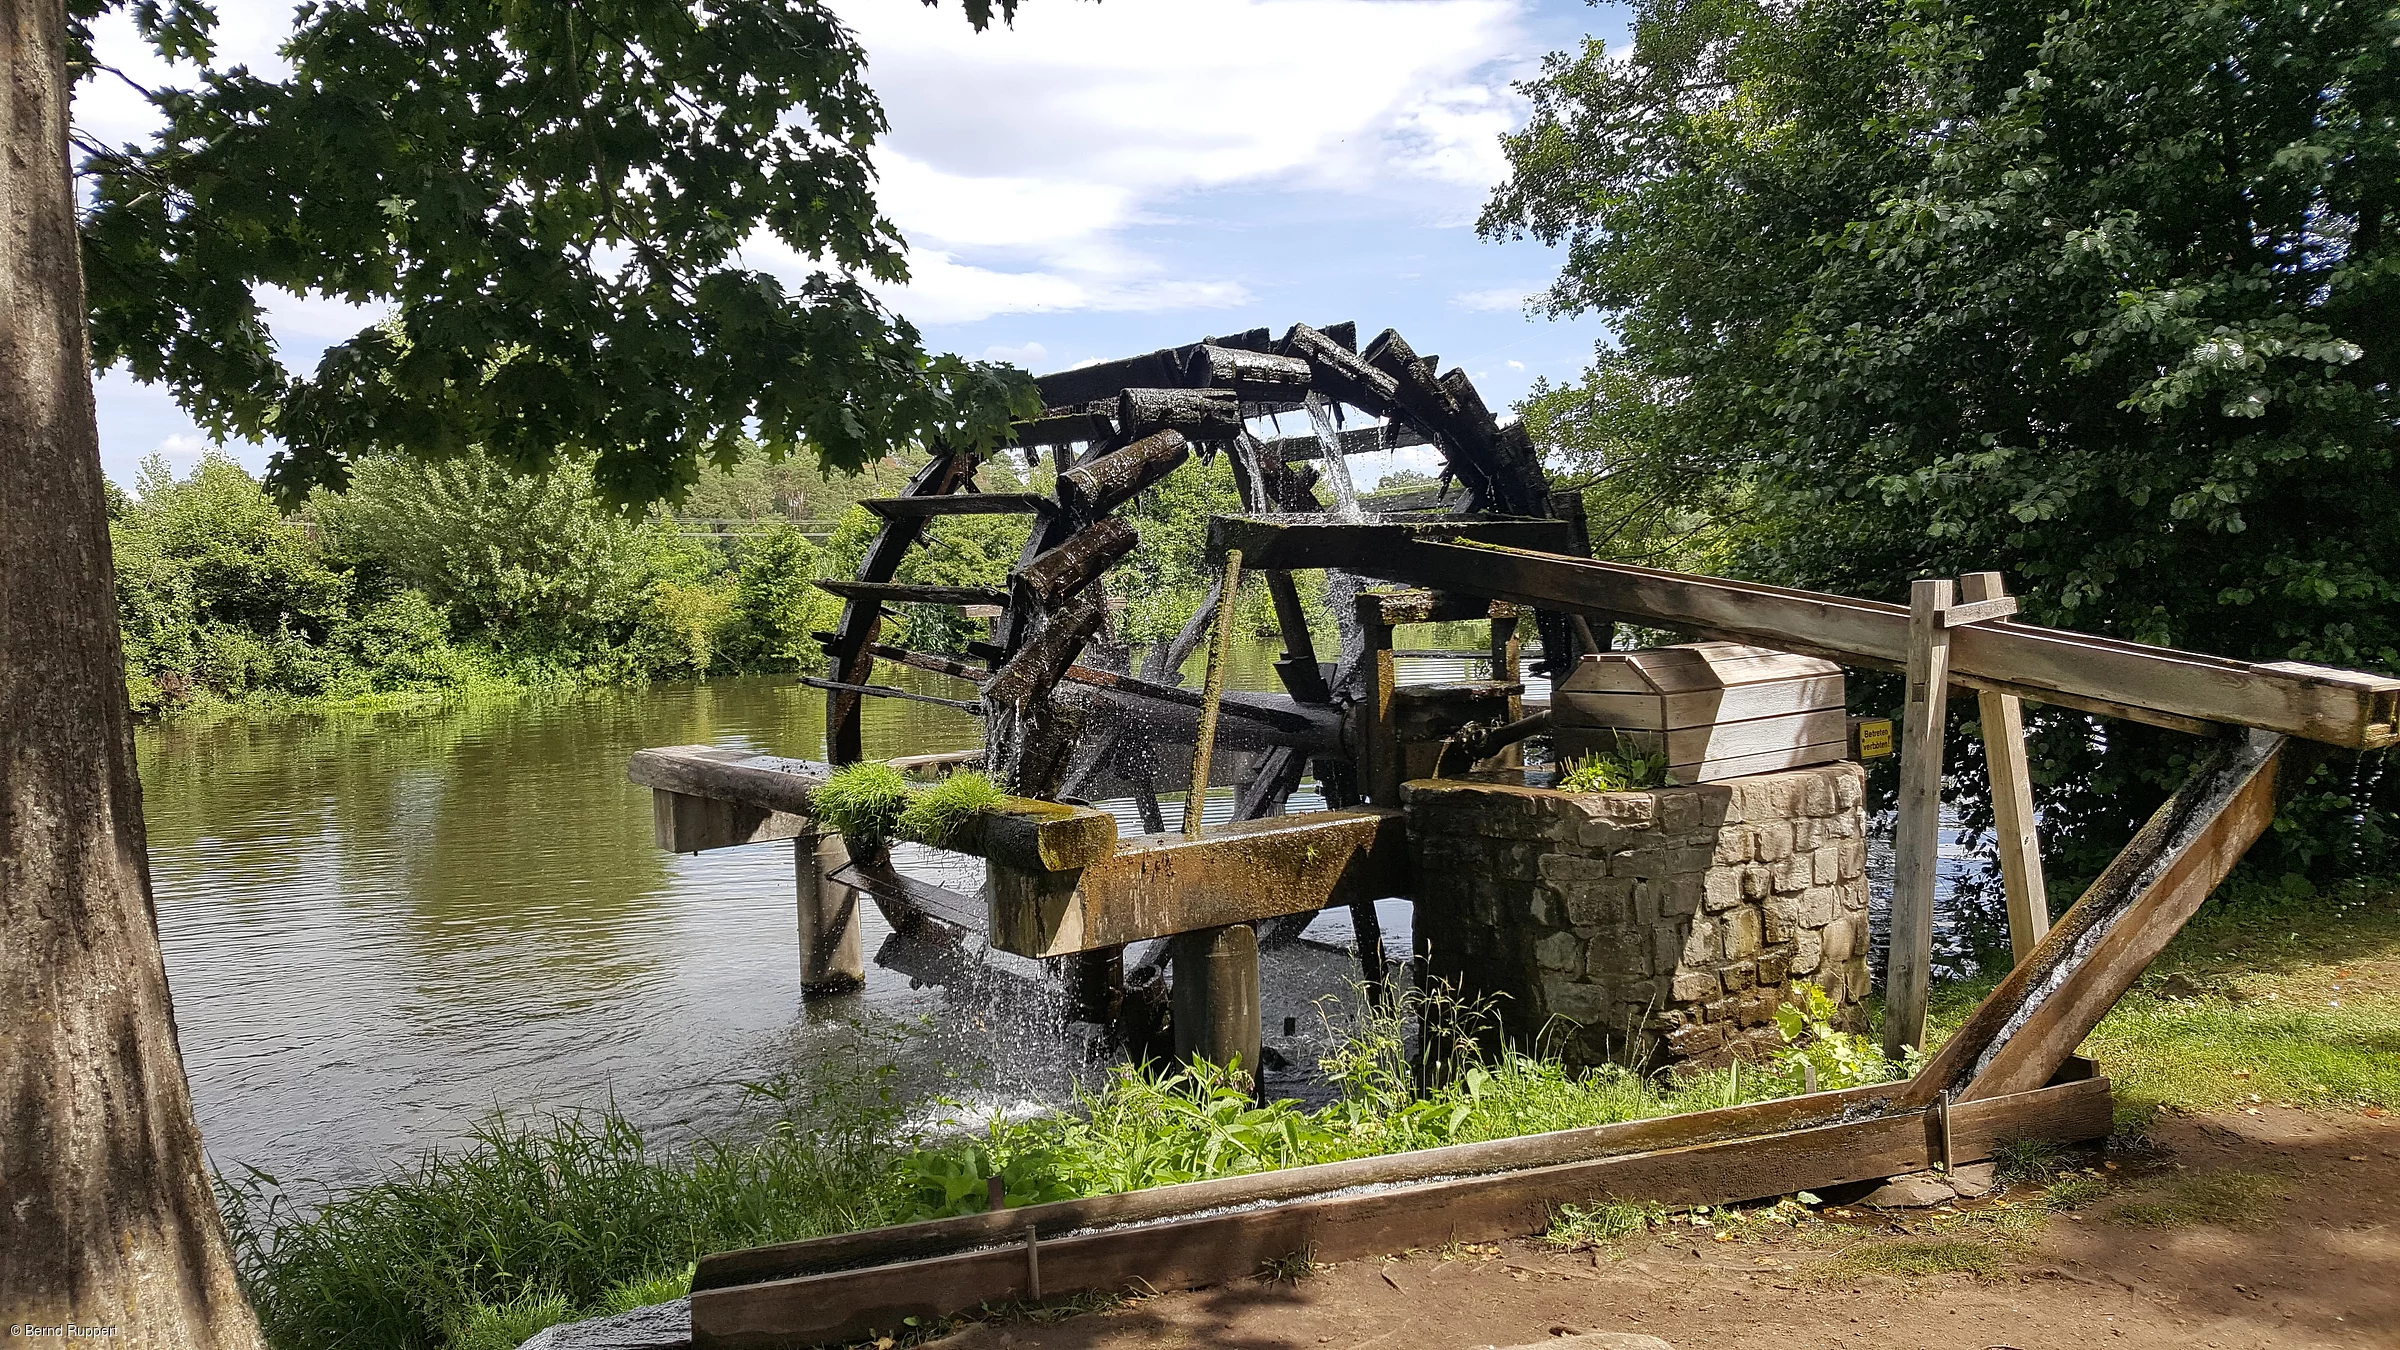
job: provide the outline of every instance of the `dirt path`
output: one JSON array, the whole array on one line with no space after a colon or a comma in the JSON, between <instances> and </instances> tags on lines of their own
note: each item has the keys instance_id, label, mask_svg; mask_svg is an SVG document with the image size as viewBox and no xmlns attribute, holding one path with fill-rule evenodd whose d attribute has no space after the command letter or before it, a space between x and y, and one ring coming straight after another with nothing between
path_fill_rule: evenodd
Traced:
<instances>
[{"instance_id":1,"label":"dirt path","mask_svg":"<svg viewBox=\"0 0 2400 1350\"><path fill-rule=\"evenodd\" d=\"M1159 1297L1045 1325L1023 1322L977 1324L939 1342L946 1350L1211 1346L1283 1350L1507 1346L1570 1331L1637 1331L1662 1337L1679 1350L1799 1350L1803 1347L1949 1347L2030 1350L2076 1347L2249 1348L2400 1347L2400 1117L2315 1114L2269 1106L2228 1115L2162 1118L2152 1133L2157 1153L2108 1167L2109 1193L2072 1211L2044 1213L2025 1190L1976 1212L1860 1214L1851 1222L1699 1228L1677 1223L1588 1252L1561 1253L1535 1242L1340 1264L1296 1284L1259 1282ZM1914 1263L1982 1269L1902 1277L1875 1268Z\"/></svg>"}]
</instances>

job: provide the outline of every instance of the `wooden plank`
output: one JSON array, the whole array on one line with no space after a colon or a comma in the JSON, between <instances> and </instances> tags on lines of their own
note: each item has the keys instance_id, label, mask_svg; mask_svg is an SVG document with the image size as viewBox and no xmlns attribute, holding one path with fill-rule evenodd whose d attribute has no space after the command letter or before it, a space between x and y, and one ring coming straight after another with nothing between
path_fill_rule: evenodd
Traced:
<instances>
[{"instance_id":1,"label":"wooden plank","mask_svg":"<svg viewBox=\"0 0 2400 1350\"><path fill-rule=\"evenodd\" d=\"M857 504L886 519L904 516L942 516L988 514L1042 514L1057 509L1052 498L1030 493L956 493L944 496L910 496L862 499Z\"/></svg>"},{"instance_id":2,"label":"wooden plank","mask_svg":"<svg viewBox=\"0 0 2400 1350\"><path fill-rule=\"evenodd\" d=\"M1794 713L1846 707L1846 681L1839 674L1674 694L1595 693L1563 688L1554 689L1551 705L1563 715L1571 714L1575 723L1643 730L1671 730Z\"/></svg>"},{"instance_id":3,"label":"wooden plank","mask_svg":"<svg viewBox=\"0 0 2400 1350\"><path fill-rule=\"evenodd\" d=\"M1429 518L1384 518L1365 523L1224 516L1210 518L1209 558L1218 560L1226 548L1241 548L1248 565L1264 570L1293 570L1331 567L1379 576L1393 575L1359 565L1362 557L1379 552L1397 554L1414 541L1463 539L1559 553L1575 544L1571 525L1559 520L1482 515ZM1485 593L1481 587L1436 587L1478 596Z\"/></svg>"},{"instance_id":4,"label":"wooden plank","mask_svg":"<svg viewBox=\"0 0 2400 1350\"><path fill-rule=\"evenodd\" d=\"M628 778L640 786L739 803L813 818L812 795L835 770L828 764L707 746L650 748L636 753L628 764ZM1017 868L1051 871L1071 871L1113 854L1117 844L1116 820L1109 813L1086 807L1012 797L968 821L950 841L918 840L954 851L1005 860Z\"/></svg>"},{"instance_id":5,"label":"wooden plank","mask_svg":"<svg viewBox=\"0 0 2400 1350\"><path fill-rule=\"evenodd\" d=\"M1885 1055L1898 1061L1907 1047L1922 1047L1930 987L1934 910L1940 842L1940 797L1946 719L1951 632L1939 620L1954 598L1954 584L1946 579L1919 579L1912 584L1909 652L1894 841L1894 876L1886 969L1887 994L1883 1034Z\"/></svg>"},{"instance_id":6,"label":"wooden plank","mask_svg":"<svg viewBox=\"0 0 2400 1350\"><path fill-rule=\"evenodd\" d=\"M799 682L805 686L866 696L920 702L980 716L985 712L984 704L924 694L894 686L833 680L811 676L801 676Z\"/></svg>"},{"instance_id":7,"label":"wooden plank","mask_svg":"<svg viewBox=\"0 0 2400 1350\"><path fill-rule=\"evenodd\" d=\"M796 838L815 831L815 822L807 817L741 802L677 792L653 790L654 837L661 850L677 853L694 853L717 848Z\"/></svg>"},{"instance_id":8,"label":"wooden plank","mask_svg":"<svg viewBox=\"0 0 2400 1350\"><path fill-rule=\"evenodd\" d=\"M1210 784L1209 765L1216 746L1217 726L1232 642L1235 604L1219 605L1213 632L1194 741L1193 763L1183 810L1182 834L1196 840L1202 833L1206 795ZM1242 568L1242 554L1236 548L1225 553L1218 594L1237 597Z\"/></svg>"},{"instance_id":9,"label":"wooden plank","mask_svg":"<svg viewBox=\"0 0 2400 1350\"><path fill-rule=\"evenodd\" d=\"M2212 754L2150 820L2027 958L2019 962L1911 1083L1903 1098L1915 1105L1948 1088L1967 1100L2019 1091L2025 1083L2044 1081L2064 1063L2274 819L2278 782L2305 779L2305 764L2286 769L2285 759L2300 752L2282 735L2254 732Z\"/></svg>"},{"instance_id":10,"label":"wooden plank","mask_svg":"<svg viewBox=\"0 0 2400 1350\"><path fill-rule=\"evenodd\" d=\"M1005 589L891 582L820 579L813 582L817 587L844 599L893 603L911 602L947 605L1006 605L1010 597Z\"/></svg>"},{"instance_id":11,"label":"wooden plank","mask_svg":"<svg viewBox=\"0 0 2400 1350\"><path fill-rule=\"evenodd\" d=\"M888 856L880 860L852 860L828 876L830 882L859 891L889 905L896 905L908 914L932 919L966 932L981 929L987 920L984 907L976 898L902 874L889 865Z\"/></svg>"},{"instance_id":12,"label":"wooden plank","mask_svg":"<svg viewBox=\"0 0 2400 1350\"><path fill-rule=\"evenodd\" d=\"M1116 854L1073 873L1036 873L997 864L988 871L993 946L1022 956L1041 958L1316 909L1358 898L1371 899L1408 893L1411 860L1401 811L1361 808L1226 824L1196 839L1181 834L1136 836L1121 841Z\"/></svg>"},{"instance_id":13,"label":"wooden plank","mask_svg":"<svg viewBox=\"0 0 2400 1350\"><path fill-rule=\"evenodd\" d=\"M1643 753L1665 752L1671 765L1690 765L1785 752L1808 746L1845 743L1847 736L1847 715L1844 707L1836 706L1809 711L1706 724L1663 731L1634 728L1590 727L1578 719L1560 726L1554 719L1554 734L1584 747L1584 752L1621 747Z\"/></svg>"},{"instance_id":14,"label":"wooden plank","mask_svg":"<svg viewBox=\"0 0 2400 1350\"><path fill-rule=\"evenodd\" d=\"M1991 799L1995 817L1995 843L2002 872L2013 959L2020 962L2030 955L2050 927L2045 875L2040 853L2021 703L2014 695L1979 690L1978 701ZM2001 573L1988 571L1968 574L1960 580L1961 595L1969 602L1990 601L2006 594Z\"/></svg>"},{"instance_id":15,"label":"wooden plank","mask_svg":"<svg viewBox=\"0 0 2400 1350\"><path fill-rule=\"evenodd\" d=\"M1633 1196L1678 1206L1727 1203L1924 1169L1939 1155L1925 1112L1905 1112L1806 1129L1519 1171L1315 1198L1158 1224L1055 1237L1038 1243L1041 1289L1051 1299L1098 1291L1200 1287L1249 1276L1269 1262L1300 1252L1335 1261L1457 1241L1490 1241L1542 1231L1560 1206ZM691 1327L695 1350L763 1350L855 1340L978 1306L1022 1300L1032 1292L1023 1242L921 1261L694 1292ZM2003 1140L2076 1141L2106 1135L2112 1119L2106 1080L2091 1080L1958 1107L1950 1113L1951 1157L1960 1163L1988 1157Z\"/></svg>"},{"instance_id":16,"label":"wooden plank","mask_svg":"<svg viewBox=\"0 0 2400 1350\"><path fill-rule=\"evenodd\" d=\"M1368 1186L1384 1186L1528 1169L1605 1157L1682 1148L1723 1140L1806 1128L1883 1112L1898 1090L1897 1084L1878 1084L1724 1108L1290 1168L865 1230L704 1256L695 1271L694 1289L714 1289L951 1253L1007 1239L1031 1225L1046 1233L1158 1221L1221 1209L1321 1195Z\"/></svg>"},{"instance_id":17,"label":"wooden plank","mask_svg":"<svg viewBox=\"0 0 2400 1350\"><path fill-rule=\"evenodd\" d=\"M837 832L812 830L795 838L794 856L798 937L803 996L847 993L863 986L865 973L859 906L856 892L829 879L828 874L848 865L847 847Z\"/></svg>"},{"instance_id":18,"label":"wooden plank","mask_svg":"<svg viewBox=\"0 0 2400 1350\"><path fill-rule=\"evenodd\" d=\"M872 676L872 659L863 650L879 633L884 612L879 602L855 599L847 603L833 633L824 639L832 679L861 684ZM887 519L859 564L859 581L888 581L926 529L927 517ZM861 694L837 690L826 701L826 756L837 765L862 759ZM942 448L912 477L904 492L910 496L943 496L956 492L971 479L980 462L976 456Z\"/></svg>"},{"instance_id":19,"label":"wooden plank","mask_svg":"<svg viewBox=\"0 0 2400 1350\"><path fill-rule=\"evenodd\" d=\"M1903 670L1907 653L1908 611L1899 605L1507 548L1412 540L1401 548L1383 525L1311 524L1300 547L1319 565L1340 567L1396 581L1800 651L1867 668ZM2378 748L2392 742L2400 714L2400 678L2287 663L2256 664L2002 620L1951 630L1951 679L1957 684L2189 730L2211 723L2256 727L2352 748ZM1277 547L1272 521L1249 521L1241 528L1247 557Z\"/></svg>"}]
</instances>

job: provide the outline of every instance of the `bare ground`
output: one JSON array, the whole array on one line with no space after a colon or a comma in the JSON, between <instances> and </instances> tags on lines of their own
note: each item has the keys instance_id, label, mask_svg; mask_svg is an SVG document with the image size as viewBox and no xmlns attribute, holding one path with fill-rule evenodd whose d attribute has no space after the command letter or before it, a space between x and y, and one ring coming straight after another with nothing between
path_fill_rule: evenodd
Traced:
<instances>
[{"instance_id":1,"label":"bare ground","mask_svg":"<svg viewBox=\"0 0 2400 1350\"><path fill-rule=\"evenodd\" d=\"M1798 1350L1802 1347L1951 1347L2026 1350L2079 1347L2400 1347L2400 1117L2318 1113L2266 1105L2230 1114L2161 1117L2150 1133L2155 1153L2113 1166L2110 1196L2034 1220L2026 1190L1978 1217L1907 1211L1800 1227L1748 1223L1733 1231L1670 1225L1590 1251L1563 1253L1533 1241L1325 1266L1296 1283L1266 1280L1156 1297L1045 1324L1025 1320L978 1323L938 1342L946 1350L1052 1350L1184 1346L1277 1350L1508 1346L1575 1331L1648 1332L1683 1350ZM1939 1243L1983 1265L1985 1274L1891 1275L1860 1270L1899 1245ZM2217 1212L2201 1218L2158 1203L2212 1192Z\"/></svg>"}]
</instances>

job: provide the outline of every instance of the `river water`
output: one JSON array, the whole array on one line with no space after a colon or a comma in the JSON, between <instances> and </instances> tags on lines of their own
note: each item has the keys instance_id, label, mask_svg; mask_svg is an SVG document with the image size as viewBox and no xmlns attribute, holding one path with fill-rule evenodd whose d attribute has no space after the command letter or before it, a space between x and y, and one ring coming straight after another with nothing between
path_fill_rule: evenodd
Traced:
<instances>
[{"instance_id":1,"label":"river water","mask_svg":"<svg viewBox=\"0 0 2400 1350\"><path fill-rule=\"evenodd\" d=\"M255 1166L283 1178L356 1181L457 1137L496 1108L517 1113L615 1103L637 1122L669 1139L711 1131L741 1108L740 1084L855 1051L854 1022L921 1027L938 1042L918 1059L996 1058L999 1082L1036 1096L1063 1083L1054 1041L1011 1055L1003 1015L872 964L862 994L802 1005L797 993L791 845L767 844L673 857L653 846L649 792L625 780L626 759L641 747L702 743L821 758L824 695L786 678L743 678L545 697L495 698L427 710L258 719L146 728L137 737L159 918L183 1050L210 1154L219 1167ZM979 720L939 705L867 699L865 753L880 757L980 746ZM1232 665L1233 688L1273 688L1272 651L1245 647ZM949 698L972 692L942 676L889 670L878 678ZM1457 664L1412 661L1409 679L1457 678ZM889 932L868 906L864 946L871 957ZM1347 917L1327 916L1320 938L1347 939ZM938 856L920 853L910 869L940 879ZM1387 937L1405 943L1405 904Z\"/></svg>"}]
</instances>

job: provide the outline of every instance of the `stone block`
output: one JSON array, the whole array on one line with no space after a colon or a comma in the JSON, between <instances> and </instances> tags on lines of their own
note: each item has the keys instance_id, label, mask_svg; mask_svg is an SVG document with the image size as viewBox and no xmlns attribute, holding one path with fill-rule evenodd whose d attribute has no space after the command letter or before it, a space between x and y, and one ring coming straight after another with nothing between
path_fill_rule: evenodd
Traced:
<instances>
[{"instance_id":1,"label":"stone block","mask_svg":"<svg viewBox=\"0 0 2400 1350\"><path fill-rule=\"evenodd\" d=\"M1704 907L1709 913L1718 913L1735 908L1743 903L1741 871L1716 867L1700 878Z\"/></svg>"},{"instance_id":2,"label":"stone block","mask_svg":"<svg viewBox=\"0 0 2400 1350\"><path fill-rule=\"evenodd\" d=\"M1596 982L1610 982L1623 985L1646 979L1651 972L1651 944L1646 935L1634 935L1622 930L1610 929L1592 936L1585 946L1585 979Z\"/></svg>"},{"instance_id":3,"label":"stone block","mask_svg":"<svg viewBox=\"0 0 2400 1350\"><path fill-rule=\"evenodd\" d=\"M1720 922L1720 946L1726 959L1737 960L1755 956L1763 944L1763 917L1760 910L1752 908L1741 908L1724 915Z\"/></svg>"},{"instance_id":4,"label":"stone block","mask_svg":"<svg viewBox=\"0 0 2400 1350\"><path fill-rule=\"evenodd\" d=\"M1853 837L1842 842L1839 869L1840 880L1851 881L1861 878L1864 874L1867 850L1866 840L1862 837Z\"/></svg>"},{"instance_id":5,"label":"stone block","mask_svg":"<svg viewBox=\"0 0 2400 1350\"><path fill-rule=\"evenodd\" d=\"M1732 826L1719 831L1712 863L1718 866L1741 864L1750 861L1753 855L1753 844L1751 830L1745 826Z\"/></svg>"},{"instance_id":6,"label":"stone block","mask_svg":"<svg viewBox=\"0 0 2400 1350\"><path fill-rule=\"evenodd\" d=\"M1840 962L1846 960L1854 952L1854 919L1845 916L1825 924L1822 935L1821 948L1823 959L1828 962Z\"/></svg>"},{"instance_id":7,"label":"stone block","mask_svg":"<svg viewBox=\"0 0 2400 1350\"><path fill-rule=\"evenodd\" d=\"M1681 833L1693 831L1703 824L1703 802L1697 793L1682 789L1671 789L1656 793L1657 807L1655 819L1659 828L1667 832Z\"/></svg>"},{"instance_id":8,"label":"stone block","mask_svg":"<svg viewBox=\"0 0 2400 1350\"><path fill-rule=\"evenodd\" d=\"M1615 999L1611 990L1604 984L1587 981L1552 981L1545 984L1544 991L1548 1014L1585 1025L1605 1024Z\"/></svg>"},{"instance_id":9,"label":"stone block","mask_svg":"<svg viewBox=\"0 0 2400 1350\"><path fill-rule=\"evenodd\" d=\"M1649 917L1654 919L1687 916L1697 913L1702 906L1707 882L1718 874L1712 872L1703 876L1683 875L1651 881L1636 881L1637 894L1646 894L1654 900L1657 913Z\"/></svg>"},{"instance_id":10,"label":"stone block","mask_svg":"<svg viewBox=\"0 0 2400 1350\"><path fill-rule=\"evenodd\" d=\"M1835 778L1834 785L1836 805L1840 810L1847 811L1858 808L1863 800L1864 770L1863 766L1853 766Z\"/></svg>"},{"instance_id":11,"label":"stone block","mask_svg":"<svg viewBox=\"0 0 2400 1350\"><path fill-rule=\"evenodd\" d=\"M1732 1022L1735 1002L1732 998L1719 998L1708 1001L1700 1010L1701 1019L1708 1022L1724 1024Z\"/></svg>"},{"instance_id":12,"label":"stone block","mask_svg":"<svg viewBox=\"0 0 2400 1350\"><path fill-rule=\"evenodd\" d=\"M1838 808L1836 775L1823 772L1813 772L1806 775L1803 785L1802 812L1811 817L1831 816Z\"/></svg>"},{"instance_id":13,"label":"stone block","mask_svg":"<svg viewBox=\"0 0 2400 1350\"><path fill-rule=\"evenodd\" d=\"M1738 995L1748 993L1757 987L1757 970L1755 961L1738 961L1719 968L1718 976L1727 993Z\"/></svg>"},{"instance_id":14,"label":"stone block","mask_svg":"<svg viewBox=\"0 0 2400 1350\"><path fill-rule=\"evenodd\" d=\"M1803 892L1799 898L1798 921L1801 926L1809 928L1823 928L1833 920L1838 910L1839 892L1834 886L1816 885Z\"/></svg>"},{"instance_id":15,"label":"stone block","mask_svg":"<svg viewBox=\"0 0 2400 1350\"><path fill-rule=\"evenodd\" d=\"M1759 909L1762 916L1762 941L1768 945L1781 945L1793 941L1798 929L1797 901L1790 897L1773 897Z\"/></svg>"},{"instance_id":16,"label":"stone block","mask_svg":"<svg viewBox=\"0 0 2400 1350\"><path fill-rule=\"evenodd\" d=\"M1783 819L1755 819L1751 827L1754 856L1762 863L1774 863L1789 859L1793 850L1793 830L1791 821Z\"/></svg>"},{"instance_id":17,"label":"stone block","mask_svg":"<svg viewBox=\"0 0 2400 1350\"><path fill-rule=\"evenodd\" d=\"M1746 1026L1757 1027L1772 1024L1776 1010L1784 1003L1784 994L1780 988L1762 984L1741 1001L1737 1011L1737 1021ZM1782 1039L1778 1030L1775 1038Z\"/></svg>"},{"instance_id":18,"label":"stone block","mask_svg":"<svg viewBox=\"0 0 2400 1350\"><path fill-rule=\"evenodd\" d=\"M1778 894L1798 894L1814 884L1813 865L1806 856L1794 856L1772 865L1770 872L1772 888Z\"/></svg>"},{"instance_id":19,"label":"stone block","mask_svg":"<svg viewBox=\"0 0 2400 1350\"><path fill-rule=\"evenodd\" d=\"M1762 952L1757 959L1756 965L1759 983L1763 986L1771 986L1779 989L1789 977L1790 969L1789 965L1790 955L1788 951L1771 950Z\"/></svg>"},{"instance_id":20,"label":"stone block","mask_svg":"<svg viewBox=\"0 0 2400 1350\"><path fill-rule=\"evenodd\" d=\"M1537 963L1544 969L1581 976L1584 966L1584 939L1570 931L1553 932L1535 943L1535 955Z\"/></svg>"},{"instance_id":21,"label":"stone block","mask_svg":"<svg viewBox=\"0 0 2400 1350\"><path fill-rule=\"evenodd\" d=\"M1796 936L1790 964L1792 973L1805 976L1817 971L1821 963L1823 943L1819 933L1803 930Z\"/></svg>"},{"instance_id":22,"label":"stone block","mask_svg":"<svg viewBox=\"0 0 2400 1350\"><path fill-rule=\"evenodd\" d=\"M1655 878L1701 873L1709 869L1714 847L1695 845L1647 847L1615 854L1610 861L1611 874L1622 877Z\"/></svg>"},{"instance_id":23,"label":"stone block","mask_svg":"<svg viewBox=\"0 0 2400 1350\"><path fill-rule=\"evenodd\" d=\"M1842 846L1837 842L1828 841L1816 849L1811 855L1812 861L1813 883L1819 886L1834 886L1842 880L1841 871Z\"/></svg>"},{"instance_id":24,"label":"stone block","mask_svg":"<svg viewBox=\"0 0 2400 1350\"><path fill-rule=\"evenodd\" d=\"M1723 1028L1703 1023L1685 1025L1668 1034L1665 1039L1670 1053L1681 1058L1691 1058L1718 1048L1723 1042Z\"/></svg>"},{"instance_id":25,"label":"stone block","mask_svg":"<svg viewBox=\"0 0 2400 1350\"><path fill-rule=\"evenodd\" d=\"M1805 817L1792 821L1792 845L1795 853L1808 853L1818 847L1820 840L1819 821Z\"/></svg>"},{"instance_id":26,"label":"stone block","mask_svg":"<svg viewBox=\"0 0 2400 1350\"><path fill-rule=\"evenodd\" d=\"M1549 888L1535 888L1531 895L1527 912L1533 924L1544 928L1562 926L1568 922L1561 898Z\"/></svg>"},{"instance_id":27,"label":"stone block","mask_svg":"<svg viewBox=\"0 0 2400 1350\"><path fill-rule=\"evenodd\" d=\"M1845 810L1819 821L1820 838L1829 837L1836 840L1843 840L1855 837L1860 833L1860 819L1858 815Z\"/></svg>"},{"instance_id":28,"label":"stone block","mask_svg":"<svg viewBox=\"0 0 2400 1350\"><path fill-rule=\"evenodd\" d=\"M1746 900L1763 900L1769 897L1773 892L1771 870L1764 865L1752 864L1741 869L1741 892Z\"/></svg>"},{"instance_id":29,"label":"stone block","mask_svg":"<svg viewBox=\"0 0 2400 1350\"><path fill-rule=\"evenodd\" d=\"M1869 906L1869 886L1864 876L1843 882L1840 888L1841 904L1846 913L1864 914Z\"/></svg>"},{"instance_id":30,"label":"stone block","mask_svg":"<svg viewBox=\"0 0 2400 1350\"><path fill-rule=\"evenodd\" d=\"M1617 879L1606 879L1578 883L1563 888L1566 921L1578 927L1626 925L1634 921L1632 898L1634 889L1640 883Z\"/></svg>"},{"instance_id":31,"label":"stone block","mask_svg":"<svg viewBox=\"0 0 2400 1350\"><path fill-rule=\"evenodd\" d=\"M1575 840L1580 847L1601 854L1611 853L1634 847L1644 840L1650 833L1647 827L1638 825L1631 826L1611 820L1584 821L1576 827Z\"/></svg>"},{"instance_id":32,"label":"stone block","mask_svg":"<svg viewBox=\"0 0 2400 1350\"><path fill-rule=\"evenodd\" d=\"M1655 821L1657 810L1656 793L1611 793L1589 799L1596 804L1590 809L1593 817L1622 825L1648 825Z\"/></svg>"},{"instance_id":33,"label":"stone block","mask_svg":"<svg viewBox=\"0 0 2400 1350\"><path fill-rule=\"evenodd\" d=\"M1578 854L1550 853L1539 860L1538 871L1544 881L1559 885L1605 879L1610 875L1609 861L1603 857L1589 857Z\"/></svg>"},{"instance_id":34,"label":"stone block","mask_svg":"<svg viewBox=\"0 0 2400 1350\"><path fill-rule=\"evenodd\" d=\"M1713 971L1679 971L1671 978L1670 995L1677 1003L1694 1004L1721 996L1722 988Z\"/></svg>"}]
</instances>

